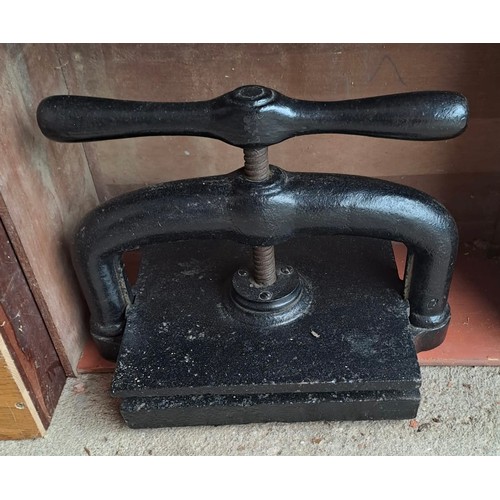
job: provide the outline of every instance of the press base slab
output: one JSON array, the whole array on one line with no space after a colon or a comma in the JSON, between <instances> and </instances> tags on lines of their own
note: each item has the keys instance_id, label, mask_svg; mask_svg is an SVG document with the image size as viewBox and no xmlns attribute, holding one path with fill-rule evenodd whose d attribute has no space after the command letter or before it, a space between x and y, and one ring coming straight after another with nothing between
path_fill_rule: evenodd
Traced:
<instances>
[{"instance_id":1,"label":"press base slab","mask_svg":"<svg viewBox=\"0 0 500 500\"><path fill-rule=\"evenodd\" d=\"M420 395L418 390L404 392L388 391L372 391L352 393L311 393L277 394L225 395L207 395L141 398L127 398L122 402L121 413L128 426L132 428L147 428L207 425L213 426L230 424L232 425L254 423L277 422L327 421L336 420L377 420L410 419L415 417L419 406Z\"/></svg>"},{"instance_id":2,"label":"press base slab","mask_svg":"<svg viewBox=\"0 0 500 500\"><path fill-rule=\"evenodd\" d=\"M231 278L237 269L251 266L249 248L230 241L189 241L151 246L144 250L133 303L127 314L127 321L112 387L114 396L123 398L122 413L129 426L148 427L179 425L215 425L254 422L283 421L406 418L414 417L418 408L420 373L412 338L413 332L408 320L408 304L402 297L402 283L398 276L390 242L358 237L324 236L297 240L275 247L278 264L292 266L304 282L307 295L297 318L246 315L232 305L230 297Z\"/></svg>"}]
</instances>

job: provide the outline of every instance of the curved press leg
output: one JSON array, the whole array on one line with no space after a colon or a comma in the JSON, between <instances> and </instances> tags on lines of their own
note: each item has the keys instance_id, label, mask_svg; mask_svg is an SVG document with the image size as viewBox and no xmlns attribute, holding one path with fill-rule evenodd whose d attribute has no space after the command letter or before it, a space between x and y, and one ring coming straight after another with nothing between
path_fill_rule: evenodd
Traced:
<instances>
[{"instance_id":1,"label":"curved press leg","mask_svg":"<svg viewBox=\"0 0 500 500\"><path fill-rule=\"evenodd\" d=\"M231 239L253 246L278 244L299 235L328 234L358 235L404 242L410 251L405 280L405 297L410 303L410 322L415 328L414 340L417 350L433 348L442 341L450 316L447 300L458 240L455 222L443 206L427 195L416 190L384 181L362 177L330 174L293 174L273 167L270 180L257 184L249 181L238 171L231 175L167 183L139 190L114 199L91 212L83 221L76 235L73 253L74 264L91 312L91 330L104 356L116 358L126 318L126 309L130 301L120 258L122 252L153 243L186 239Z\"/></svg>"},{"instance_id":2,"label":"curved press leg","mask_svg":"<svg viewBox=\"0 0 500 500\"><path fill-rule=\"evenodd\" d=\"M123 252L154 243L184 239L222 237L232 230L226 207L231 188L230 176L167 183L144 188L115 198L93 210L82 221L75 237L72 252L74 266L91 313L91 333L105 358L115 359L117 355L126 319L126 309L131 301L127 282L123 272L121 257Z\"/></svg>"},{"instance_id":3,"label":"curved press leg","mask_svg":"<svg viewBox=\"0 0 500 500\"><path fill-rule=\"evenodd\" d=\"M298 209L296 213L297 233L329 233L367 236L404 243L409 248L405 276L404 294L410 305L410 322L415 327L414 340L417 351L432 349L443 341L450 318L450 310L448 304L448 294L458 246L458 233L455 221L445 207L428 195L412 188L380 180L356 176L338 175L317 175L297 174L292 177L288 188L296 193Z\"/></svg>"}]
</instances>

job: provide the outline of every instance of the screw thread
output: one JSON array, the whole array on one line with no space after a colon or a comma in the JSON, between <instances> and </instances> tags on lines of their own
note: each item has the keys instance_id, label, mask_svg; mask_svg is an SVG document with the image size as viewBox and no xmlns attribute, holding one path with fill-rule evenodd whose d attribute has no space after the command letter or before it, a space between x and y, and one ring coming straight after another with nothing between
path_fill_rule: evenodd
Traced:
<instances>
[{"instance_id":1,"label":"screw thread","mask_svg":"<svg viewBox=\"0 0 500 500\"><path fill-rule=\"evenodd\" d=\"M254 279L259 285L268 286L272 284L276 281L276 272L275 263L274 246L266 246L264 247L253 247L253 260L254 270L253 268Z\"/></svg>"},{"instance_id":2,"label":"screw thread","mask_svg":"<svg viewBox=\"0 0 500 500\"><path fill-rule=\"evenodd\" d=\"M258 148L253 149L249 148L244 148L244 173L247 178L252 181L263 181L269 178L270 174L268 155L268 147Z\"/></svg>"},{"instance_id":3,"label":"screw thread","mask_svg":"<svg viewBox=\"0 0 500 500\"><path fill-rule=\"evenodd\" d=\"M265 247L253 247L253 277L256 283L263 286L268 286L273 284L276 280L276 274L274 250L273 246ZM248 180L256 182L263 181L269 178L270 174L268 155L268 147L262 148L244 148L244 174Z\"/></svg>"}]
</instances>

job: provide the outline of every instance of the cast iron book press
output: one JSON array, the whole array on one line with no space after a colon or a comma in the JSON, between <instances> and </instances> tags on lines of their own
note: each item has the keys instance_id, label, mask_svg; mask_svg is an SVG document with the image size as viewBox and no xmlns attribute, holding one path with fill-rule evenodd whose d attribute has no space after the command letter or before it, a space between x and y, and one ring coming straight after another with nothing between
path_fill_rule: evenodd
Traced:
<instances>
[{"instance_id":1,"label":"cast iron book press","mask_svg":"<svg viewBox=\"0 0 500 500\"><path fill-rule=\"evenodd\" d=\"M419 92L335 102L298 101L262 86L245 86L206 102L168 103L126 101L76 96L51 96L40 103L37 120L45 136L56 141L76 142L160 135L208 136L243 149L245 166L227 175L177 181L150 186L118 197L99 206L82 220L73 245L73 263L91 312L91 334L105 358L118 359L111 392L122 399L121 413L130 427L231 424L252 422L357 419L405 419L415 417L420 399L420 374L416 352L437 347L444 339L451 315L447 300L457 247L457 226L447 210L430 196L411 188L377 179L349 175L288 172L268 163L267 146L304 134L338 133L411 140L437 140L455 137L467 127L467 102L463 96L449 92ZM142 257L137 283L132 287L123 272L122 253L132 249L141 249ZM398 276L390 241L404 242L408 249L404 283Z\"/></svg>"}]
</instances>

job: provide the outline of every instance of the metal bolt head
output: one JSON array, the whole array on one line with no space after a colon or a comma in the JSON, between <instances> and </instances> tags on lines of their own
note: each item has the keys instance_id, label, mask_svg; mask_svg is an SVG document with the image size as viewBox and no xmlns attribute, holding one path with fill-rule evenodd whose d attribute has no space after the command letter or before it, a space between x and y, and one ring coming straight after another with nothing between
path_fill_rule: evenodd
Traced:
<instances>
[{"instance_id":1,"label":"metal bolt head","mask_svg":"<svg viewBox=\"0 0 500 500\"><path fill-rule=\"evenodd\" d=\"M293 273L293 269L292 266L286 266L281 268L281 273L287 275L291 274Z\"/></svg>"},{"instance_id":2,"label":"metal bolt head","mask_svg":"<svg viewBox=\"0 0 500 500\"><path fill-rule=\"evenodd\" d=\"M256 85L242 86L230 93L231 97L239 103L245 104L254 108L262 106L272 101L275 96L275 92L271 89Z\"/></svg>"},{"instance_id":3,"label":"metal bolt head","mask_svg":"<svg viewBox=\"0 0 500 500\"><path fill-rule=\"evenodd\" d=\"M438 300L434 298L430 300L428 304L428 308L432 308L436 306L438 302Z\"/></svg>"},{"instance_id":4,"label":"metal bolt head","mask_svg":"<svg viewBox=\"0 0 500 500\"><path fill-rule=\"evenodd\" d=\"M260 299L266 301L271 299L272 297L272 293L268 291L264 291L260 293L259 296Z\"/></svg>"},{"instance_id":5,"label":"metal bolt head","mask_svg":"<svg viewBox=\"0 0 500 500\"><path fill-rule=\"evenodd\" d=\"M17 402L16 404L15 402L15 408L21 410L25 409L25 404L21 402Z\"/></svg>"},{"instance_id":6,"label":"metal bolt head","mask_svg":"<svg viewBox=\"0 0 500 500\"><path fill-rule=\"evenodd\" d=\"M237 272L239 276L240 276L244 277L248 275L248 271L244 269L239 269Z\"/></svg>"}]
</instances>

